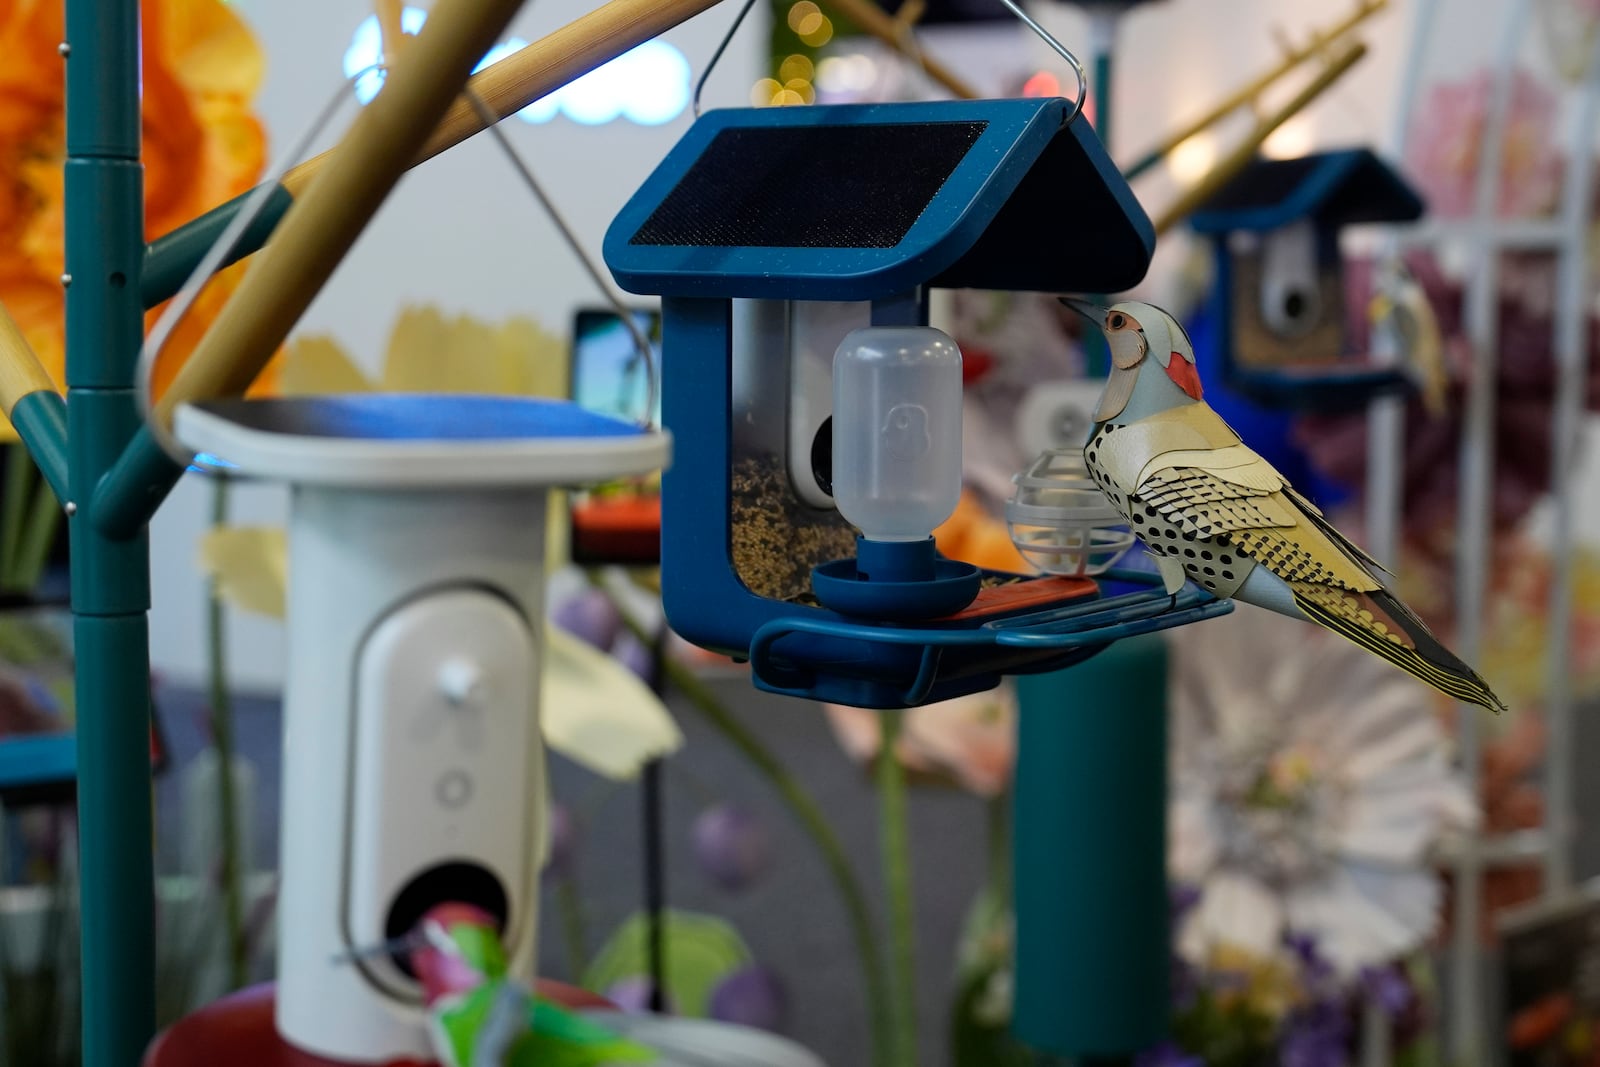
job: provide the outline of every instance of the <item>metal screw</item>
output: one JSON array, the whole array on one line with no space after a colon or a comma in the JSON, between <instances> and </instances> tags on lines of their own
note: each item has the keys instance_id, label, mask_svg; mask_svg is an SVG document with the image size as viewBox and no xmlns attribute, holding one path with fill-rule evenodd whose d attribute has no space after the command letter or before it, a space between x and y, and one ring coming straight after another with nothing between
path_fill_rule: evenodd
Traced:
<instances>
[{"instance_id":1,"label":"metal screw","mask_svg":"<svg viewBox=\"0 0 1600 1067\"><path fill-rule=\"evenodd\" d=\"M71 47L68 42L61 42L58 46L58 53L64 58L70 57Z\"/></svg>"},{"instance_id":2,"label":"metal screw","mask_svg":"<svg viewBox=\"0 0 1600 1067\"><path fill-rule=\"evenodd\" d=\"M72 501L67 501L64 506L64 512L69 517L75 515L78 509L76 503Z\"/></svg>"},{"instance_id":3,"label":"metal screw","mask_svg":"<svg viewBox=\"0 0 1600 1067\"><path fill-rule=\"evenodd\" d=\"M60 277L60 282L63 287L70 287L73 279L71 273L63 272Z\"/></svg>"}]
</instances>

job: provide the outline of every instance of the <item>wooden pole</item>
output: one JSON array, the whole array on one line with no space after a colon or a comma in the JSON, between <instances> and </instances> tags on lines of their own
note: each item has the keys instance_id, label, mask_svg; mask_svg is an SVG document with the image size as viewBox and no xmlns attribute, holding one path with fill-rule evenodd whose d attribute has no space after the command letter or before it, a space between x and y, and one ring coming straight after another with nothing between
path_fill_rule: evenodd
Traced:
<instances>
[{"instance_id":1,"label":"wooden pole","mask_svg":"<svg viewBox=\"0 0 1600 1067\"><path fill-rule=\"evenodd\" d=\"M1212 196L1254 159L1261 144L1281 125L1307 106L1366 54L1367 48L1363 43L1355 42L1331 61L1291 99L1274 112L1258 121L1248 136L1236 146L1198 182L1179 196L1155 222L1155 231L1159 235L1166 232L1189 215L1193 210Z\"/></svg>"},{"instance_id":2,"label":"wooden pole","mask_svg":"<svg viewBox=\"0 0 1600 1067\"><path fill-rule=\"evenodd\" d=\"M614 58L716 5L721 0L613 0L475 74L466 85L498 119L503 119ZM469 100L462 98L449 106L410 165L420 164L487 128ZM297 199L339 149L335 148L290 169L281 182Z\"/></svg>"},{"instance_id":3,"label":"wooden pole","mask_svg":"<svg viewBox=\"0 0 1600 1067\"><path fill-rule=\"evenodd\" d=\"M400 51L404 34L402 26L403 0L376 0L376 12L380 33L380 52L381 60L386 66L392 65Z\"/></svg>"},{"instance_id":4,"label":"wooden pole","mask_svg":"<svg viewBox=\"0 0 1600 1067\"><path fill-rule=\"evenodd\" d=\"M522 0L440 0L420 35L402 51L382 90L360 114L346 136L285 216L271 245L257 257L239 287L156 407L154 416L169 427L176 406L194 398L241 394L266 364L416 156L440 117L456 98L474 66L499 37L520 6Z\"/></svg>"},{"instance_id":5,"label":"wooden pole","mask_svg":"<svg viewBox=\"0 0 1600 1067\"><path fill-rule=\"evenodd\" d=\"M0 304L0 408L9 420L17 403L25 396L43 390L55 393L57 387L25 339L19 327L4 306Z\"/></svg>"},{"instance_id":6,"label":"wooden pole","mask_svg":"<svg viewBox=\"0 0 1600 1067\"><path fill-rule=\"evenodd\" d=\"M1352 14L1326 30L1314 31L1310 42L1302 48L1289 50L1278 65L1235 91L1201 116L1171 134L1128 169L1125 175L1131 180L1152 167L1181 143L1239 108L1251 103L1270 86L1309 60L1327 51L1329 47L1369 17L1385 8L1389 0L1362 0Z\"/></svg>"}]
</instances>

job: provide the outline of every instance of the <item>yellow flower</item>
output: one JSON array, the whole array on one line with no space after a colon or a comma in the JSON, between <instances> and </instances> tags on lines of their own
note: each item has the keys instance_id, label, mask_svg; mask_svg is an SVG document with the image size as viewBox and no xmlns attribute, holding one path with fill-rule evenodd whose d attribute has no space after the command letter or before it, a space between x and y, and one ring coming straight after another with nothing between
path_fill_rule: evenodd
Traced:
<instances>
[{"instance_id":1,"label":"yellow flower","mask_svg":"<svg viewBox=\"0 0 1600 1067\"><path fill-rule=\"evenodd\" d=\"M264 54L250 32L223 0L146 0L141 6L143 155L145 166L146 238L163 234L255 185L263 170L266 148L264 128L250 109L264 72ZM0 147L0 297L59 386L64 378L64 299L59 279L64 263L64 66L56 45L65 38L60 0L0 0ZM166 349L155 376L157 391L172 377L236 283L241 267L222 273L205 292Z\"/></svg>"}]
</instances>

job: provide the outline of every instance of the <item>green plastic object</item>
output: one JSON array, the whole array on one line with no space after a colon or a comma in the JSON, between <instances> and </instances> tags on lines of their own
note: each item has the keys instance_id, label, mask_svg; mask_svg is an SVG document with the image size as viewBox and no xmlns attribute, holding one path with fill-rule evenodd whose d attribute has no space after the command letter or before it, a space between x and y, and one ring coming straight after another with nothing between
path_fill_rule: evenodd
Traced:
<instances>
[{"instance_id":1,"label":"green plastic object","mask_svg":"<svg viewBox=\"0 0 1600 1067\"><path fill-rule=\"evenodd\" d=\"M1121 640L1090 660L1065 671L1019 678L1019 731L1014 820L1014 894L1017 946L1013 1034L1035 1050L1071 1057L1122 1058L1161 1041L1168 1025L1170 965L1166 871L1166 645L1159 635Z\"/></svg>"}]
</instances>

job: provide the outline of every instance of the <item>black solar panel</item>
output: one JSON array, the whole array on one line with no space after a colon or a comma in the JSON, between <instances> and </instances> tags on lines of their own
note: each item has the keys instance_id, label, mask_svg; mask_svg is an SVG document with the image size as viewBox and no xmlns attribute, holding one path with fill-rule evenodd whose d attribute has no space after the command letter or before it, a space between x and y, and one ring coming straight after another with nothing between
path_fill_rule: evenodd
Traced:
<instances>
[{"instance_id":1,"label":"black solar panel","mask_svg":"<svg viewBox=\"0 0 1600 1067\"><path fill-rule=\"evenodd\" d=\"M629 241L633 245L723 247L890 248L899 244L987 127L985 120L952 122L728 128L717 134L694 164Z\"/></svg>"}]
</instances>

